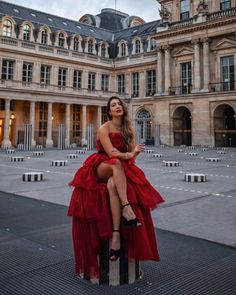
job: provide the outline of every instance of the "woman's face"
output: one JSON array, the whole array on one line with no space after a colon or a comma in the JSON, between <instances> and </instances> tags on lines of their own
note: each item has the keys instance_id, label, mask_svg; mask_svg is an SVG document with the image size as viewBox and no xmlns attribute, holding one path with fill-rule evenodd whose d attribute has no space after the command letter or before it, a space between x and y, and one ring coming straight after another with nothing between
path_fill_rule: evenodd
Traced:
<instances>
[{"instance_id":1,"label":"woman's face","mask_svg":"<svg viewBox=\"0 0 236 295\"><path fill-rule=\"evenodd\" d=\"M110 105L110 115L113 117L118 117L123 116L124 112L123 107L119 99L115 99L115 98L111 100Z\"/></svg>"}]
</instances>

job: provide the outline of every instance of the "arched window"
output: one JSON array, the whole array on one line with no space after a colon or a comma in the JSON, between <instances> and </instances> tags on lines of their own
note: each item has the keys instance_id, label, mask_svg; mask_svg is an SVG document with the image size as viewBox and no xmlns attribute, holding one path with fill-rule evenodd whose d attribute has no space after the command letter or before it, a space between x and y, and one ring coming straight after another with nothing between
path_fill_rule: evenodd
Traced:
<instances>
[{"instance_id":1,"label":"arched window","mask_svg":"<svg viewBox=\"0 0 236 295\"><path fill-rule=\"evenodd\" d=\"M74 51L79 51L79 39L80 38L76 37L74 39Z\"/></svg>"},{"instance_id":2,"label":"arched window","mask_svg":"<svg viewBox=\"0 0 236 295\"><path fill-rule=\"evenodd\" d=\"M93 53L93 40L90 39L88 42L88 53Z\"/></svg>"},{"instance_id":3,"label":"arched window","mask_svg":"<svg viewBox=\"0 0 236 295\"><path fill-rule=\"evenodd\" d=\"M64 35L63 33L59 33L59 37L58 44L59 47L64 47L65 42Z\"/></svg>"},{"instance_id":4,"label":"arched window","mask_svg":"<svg viewBox=\"0 0 236 295\"><path fill-rule=\"evenodd\" d=\"M105 58L106 56L106 46L107 45L103 44L101 46L101 57Z\"/></svg>"},{"instance_id":5,"label":"arched window","mask_svg":"<svg viewBox=\"0 0 236 295\"><path fill-rule=\"evenodd\" d=\"M140 47L141 45L140 40L136 40L135 43L135 52L136 54L140 53Z\"/></svg>"},{"instance_id":6,"label":"arched window","mask_svg":"<svg viewBox=\"0 0 236 295\"><path fill-rule=\"evenodd\" d=\"M48 44L48 34L47 30L43 30L41 34L41 43L44 44Z\"/></svg>"},{"instance_id":7,"label":"arched window","mask_svg":"<svg viewBox=\"0 0 236 295\"><path fill-rule=\"evenodd\" d=\"M122 57L126 56L126 45L127 44L123 43L121 45L121 55Z\"/></svg>"},{"instance_id":8,"label":"arched window","mask_svg":"<svg viewBox=\"0 0 236 295\"><path fill-rule=\"evenodd\" d=\"M23 40L30 41L30 32L31 34L30 26L27 24L26 23L23 27Z\"/></svg>"},{"instance_id":9,"label":"arched window","mask_svg":"<svg viewBox=\"0 0 236 295\"><path fill-rule=\"evenodd\" d=\"M3 27L3 36L12 37L13 25L11 21L7 19L8 20L4 20Z\"/></svg>"}]
</instances>

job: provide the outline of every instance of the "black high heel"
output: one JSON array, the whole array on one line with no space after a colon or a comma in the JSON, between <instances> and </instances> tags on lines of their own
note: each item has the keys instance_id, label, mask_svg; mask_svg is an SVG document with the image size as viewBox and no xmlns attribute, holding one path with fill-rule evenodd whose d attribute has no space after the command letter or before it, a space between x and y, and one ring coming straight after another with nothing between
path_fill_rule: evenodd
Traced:
<instances>
[{"instance_id":1,"label":"black high heel","mask_svg":"<svg viewBox=\"0 0 236 295\"><path fill-rule=\"evenodd\" d=\"M133 219L127 220L123 215L123 222L125 226L130 227L136 227L141 226L141 222L139 221L137 217L136 217ZM124 207L129 206L131 206L130 203L128 203L122 206L122 212L124 208Z\"/></svg>"},{"instance_id":2,"label":"black high heel","mask_svg":"<svg viewBox=\"0 0 236 295\"><path fill-rule=\"evenodd\" d=\"M120 249L115 250L111 248L109 252L109 257L110 261L114 261L118 260L118 259L120 256ZM113 232L120 232L120 230L113 230ZM114 256L114 260L113 258Z\"/></svg>"}]
</instances>

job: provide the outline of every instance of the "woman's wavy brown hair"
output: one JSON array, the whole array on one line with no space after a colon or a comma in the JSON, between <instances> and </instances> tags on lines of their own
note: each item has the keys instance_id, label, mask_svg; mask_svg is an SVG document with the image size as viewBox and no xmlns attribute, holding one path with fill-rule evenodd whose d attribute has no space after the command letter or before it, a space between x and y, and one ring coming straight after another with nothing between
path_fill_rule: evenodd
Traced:
<instances>
[{"instance_id":1,"label":"woman's wavy brown hair","mask_svg":"<svg viewBox=\"0 0 236 295\"><path fill-rule=\"evenodd\" d=\"M112 100L116 99L119 100L123 109L124 115L123 113L121 128L121 133L125 142L127 149L127 151L132 151L133 147L134 148L133 144L134 136L131 126L131 122L128 116L128 110L126 105L119 97L113 96L108 100L107 107L107 113L109 120L112 120L112 117L110 113L110 107Z\"/></svg>"}]
</instances>

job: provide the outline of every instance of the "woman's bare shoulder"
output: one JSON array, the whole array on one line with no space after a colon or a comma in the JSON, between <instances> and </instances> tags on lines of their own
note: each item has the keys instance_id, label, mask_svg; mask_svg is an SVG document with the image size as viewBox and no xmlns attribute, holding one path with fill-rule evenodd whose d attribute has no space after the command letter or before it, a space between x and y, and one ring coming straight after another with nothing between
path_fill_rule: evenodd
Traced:
<instances>
[{"instance_id":1,"label":"woman's bare shoulder","mask_svg":"<svg viewBox=\"0 0 236 295\"><path fill-rule=\"evenodd\" d=\"M101 134L109 133L109 122L110 121L106 122L98 128L98 135Z\"/></svg>"}]
</instances>

